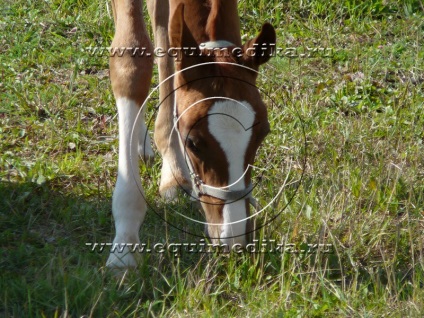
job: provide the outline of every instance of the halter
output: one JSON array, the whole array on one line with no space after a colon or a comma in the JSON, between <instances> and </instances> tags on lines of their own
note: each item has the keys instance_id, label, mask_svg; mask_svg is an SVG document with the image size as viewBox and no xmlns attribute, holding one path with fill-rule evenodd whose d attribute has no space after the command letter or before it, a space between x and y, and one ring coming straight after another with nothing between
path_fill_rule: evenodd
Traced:
<instances>
[{"instance_id":1,"label":"halter","mask_svg":"<svg viewBox=\"0 0 424 318\"><path fill-rule=\"evenodd\" d=\"M178 129L178 124L177 103L175 97L174 102L173 118L174 128L177 132L180 148L184 155L186 163L188 167L193 187L192 195L197 199L205 195L225 201L232 201L232 202L240 200L244 198L249 199L249 202L256 208L259 206L256 200L252 196L253 185L251 183L243 189L239 190L230 190L229 187L215 187L206 184L196 172L193 164L189 156L185 150L183 139ZM234 46L233 43L226 41L211 41L209 42L201 43L199 46L200 49L207 49L220 48ZM241 177L236 183L241 181Z\"/></svg>"},{"instance_id":2,"label":"halter","mask_svg":"<svg viewBox=\"0 0 424 318\"><path fill-rule=\"evenodd\" d=\"M226 187L216 187L205 184L205 183L195 171L194 166L189 156L185 150L184 143L183 139L178 129L178 121L179 119L177 113L176 100L174 106L174 129L176 130L179 142L180 148L184 155L189 171L193 187L193 196L197 199L205 195L226 201L237 201L245 197L251 199L251 193L253 189L253 185L251 183L245 188L241 190L231 190ZM236 181L240 183L240 180Z\"/></svg>"}]
</instances>

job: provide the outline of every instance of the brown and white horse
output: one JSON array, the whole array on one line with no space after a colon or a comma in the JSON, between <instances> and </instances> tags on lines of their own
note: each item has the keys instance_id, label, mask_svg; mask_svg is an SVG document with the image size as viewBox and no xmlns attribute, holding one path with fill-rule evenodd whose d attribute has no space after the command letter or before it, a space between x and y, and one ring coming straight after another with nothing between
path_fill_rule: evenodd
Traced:
<instances>
[{"instance_id":1,"label":"brown and white horse","mask_svg":"<svg viewBox=\"0 0 424 318\"><path fill-rule=\"evenodd\" d=\"M257 149L269 131L266 108L255 85L259 65L267 61L276 39L275 30L270 24L265 24L257 37L242 45L236 0L148 0L147 6L153 27L156 47L168 52L180 52L177 57L166 54L158 58L161 104L155 124L155 143L163 158L160 187L160 194L168 199L174 199L178 185L191 190L199 198L206 217L208 235L214 243L226 243L230 247L235 244L246 245L252 225L248 220L251 185L251 171L248 167L253 163ZM148 95L152 74L153 56L135 56L127 51L124 55L110 58L110 77L119 115L119 162L117 183L114 191L112 207L116 230L114 244L139 244L138 233L146 212L146 203L142 194L138 166L138 153L148 160L153 154L144 121L144 106L141 112L143 121L134 125L140 109ZM112 43L112 47L142 47L148 52L154 52L143 17L143 0L112 0L116 32ZM113 267L136 266L135 254L129 253L129 249L121 249L110 254L107 265ZM176 48L190 48L189 55Z\"/></svg>"}]
</instances>

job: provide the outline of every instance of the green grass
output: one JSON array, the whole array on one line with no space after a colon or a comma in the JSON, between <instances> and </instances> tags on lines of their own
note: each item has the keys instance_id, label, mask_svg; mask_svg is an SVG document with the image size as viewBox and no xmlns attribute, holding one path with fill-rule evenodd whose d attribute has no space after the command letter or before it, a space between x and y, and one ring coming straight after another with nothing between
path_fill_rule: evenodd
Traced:
<instances>
[{"instance_id":1,"label":"green grass","mask_svg":"<svg viewBox=\"0 0 424 318\"><path fill-rule=\"evenodd\" d=\"M301 55L311 48L331 48L334 53L326 57L276 57L262 69L259 83L269 107L272 130L258 156L257 167L266 167L257 196L265 205L286 176L289 184L280 199L258 222L276 219L256 234L260 238L295 244L298 249L308 244L332 244L334 253L263 253L248 255L171 254L144 254L140 267L119 280L104 268L108 253L91 252L85 242L110 242L114 235L111 201L117 166L117 118L108 76L108 56L91 56L86 47L110 45L114 26L106 2L68 1L37 2L20 0L1 3L0 23L0 317L137 317L141 316L246 317L422 317L424 313L424 28L424 7L422 1L284 1L242 0L239 4L244 39L254 36L264 21L270 21L277 29L279 47ZM159 155L151 168L142 166L143 183L152 209L185 231L201 234L202 227L176 217L170 208L200 219L198 212L188 207L187 198L172 206L159 202L157 193L160 168ZM141 241L150 244L170 242L196 242L200 239L166 224L150 210L140 232ZM157 100L152 98L150 110Z\"/></svg>"}]
</instances>

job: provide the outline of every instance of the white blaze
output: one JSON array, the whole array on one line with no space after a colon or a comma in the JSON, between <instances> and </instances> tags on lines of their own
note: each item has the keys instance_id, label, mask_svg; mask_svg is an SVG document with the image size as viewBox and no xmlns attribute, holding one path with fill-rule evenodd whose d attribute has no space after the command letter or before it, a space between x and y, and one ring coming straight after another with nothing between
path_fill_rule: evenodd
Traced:
<instances>
[{"instance_id":1,"label":"white blaze","mask_svg":"<svg viewBox=\"0 0 424 318\"><path fill-rule=\"evenodd\" d=\"M255 114L250 104L244 101L240 102L232 101L215 102L208 113L208 126L210 134L217 140L225 154L229 166L228 170L229 178L228 182L230 190L241 190L245 188L244 171L245 173L244 165L247 148L251 138L252 132L252 128L255 118ZM247 217L245 200L241 200L228 204L224 204L223 213L224 224L221 229L221 241L231 246L236 243L245 244L246 241L245 236ZM229 237L234 237L230 239L225 239ZM233 222L237 223L229 224Z\"/></svg>"}]
</instances>

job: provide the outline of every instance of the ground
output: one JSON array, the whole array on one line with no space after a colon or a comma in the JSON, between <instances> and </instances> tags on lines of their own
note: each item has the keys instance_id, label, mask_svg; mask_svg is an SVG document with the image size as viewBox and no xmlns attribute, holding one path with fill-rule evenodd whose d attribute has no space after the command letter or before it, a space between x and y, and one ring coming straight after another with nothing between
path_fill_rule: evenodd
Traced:
<instances>
[{"instance_id":1,"label":"ground","mask_svg":"<svg viewBox=\"0 0 424 318\"><path fill-rule=\"evenodd\" d=\"M143 253L140 266L120 280L104 267L108 252L85 244L112 242L114 231L111 209L111 196L116 178L117 158L117 117L108 75L108 51L92 49L108 46L114 33L109 2L76 0L43 2L19 1L1 3L0 34L0 315L7 317L126 317L131 316L338 317L420 317L424 315L424 67L424 6L422 1L316 1L240 0L239 5L243 40L253 37L265 21L271 22L277 30L279 53L261 71L258 82L269 109L271 132L258 154L255 195L264 207L286 182L285 190L257 220L264 227L256 233L258 239L286 243L285 252L271 252L216 255L205 253ZM199 220L203 218L186 197L170 205L157 199L161 157L157 156L149 168L141 164L143 182L150 207L140 234L141 241L151 247L159 243L200 242L202 227L179 217L175 211ZM149 103L148 119L152 118L157 99L155 94Z\"/></svg>"}]
</instances>

